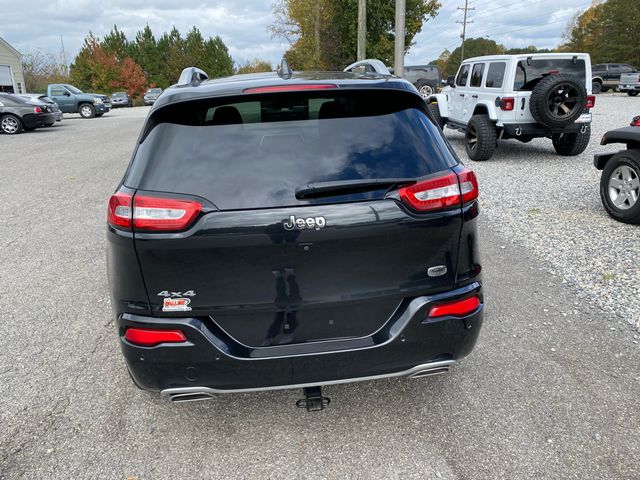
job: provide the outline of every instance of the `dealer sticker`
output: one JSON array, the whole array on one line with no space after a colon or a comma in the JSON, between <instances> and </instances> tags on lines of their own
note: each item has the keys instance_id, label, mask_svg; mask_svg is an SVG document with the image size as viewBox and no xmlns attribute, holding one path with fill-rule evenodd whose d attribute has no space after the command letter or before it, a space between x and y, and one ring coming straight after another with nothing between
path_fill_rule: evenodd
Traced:
<instances>
[{"instance_id":1,"label":"dealer sticker","mask_svg":"<svg viewBox=\"0 0 640 480\"><path fill-rule=\"evenodd\" d=\"M163 306L162 311L165 312L191 311L192 309L189 305L191 301L189 298L165 298L163 301Z\"/></svg>"}]
</instances>

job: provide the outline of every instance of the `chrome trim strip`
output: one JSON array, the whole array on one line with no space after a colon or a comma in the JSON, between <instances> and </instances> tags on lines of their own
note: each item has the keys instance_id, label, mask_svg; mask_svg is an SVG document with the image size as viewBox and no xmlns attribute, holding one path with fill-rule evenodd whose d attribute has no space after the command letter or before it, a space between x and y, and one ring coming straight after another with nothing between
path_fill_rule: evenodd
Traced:
<instances>
[{"instance_id":1,"label":"chrome trim strip","mask_svg":"<svg viewBox=\"0 0 640 480\"><path fill-rule=\"evenodd\" d=\"M185 396L189 394L201 394L213 396L220 394L257 392L274 390L293 389L350 383L362 381L368 381L388 378L409 376L425 370L440 370L451 366L457 363L456 360L447 360L418 365L408 370L393 373L346 379L331 380L322 382L299 384L237 389L218 389L207 387L185 387L164 389L160 392L162 397L181 396ZM199 398L191 401L204 400L208 398Z\"/></svg>"}]
</instances>

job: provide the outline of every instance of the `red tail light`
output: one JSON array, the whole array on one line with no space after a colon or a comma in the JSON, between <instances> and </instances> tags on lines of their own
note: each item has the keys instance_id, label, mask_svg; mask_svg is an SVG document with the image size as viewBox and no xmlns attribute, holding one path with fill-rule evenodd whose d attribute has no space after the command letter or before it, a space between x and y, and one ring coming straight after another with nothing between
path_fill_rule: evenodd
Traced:
<instances>
[{"instance_id":1,"label":"red tail light","mask_svg":"<svg viewBox=\"0 0 640 480\"><path fill-rule=\"evenodd\" d=\"M117 192L109 199L107 220L110 225L120 228L130 230L132 225L132 196L129 194L121 192Z\"/></svg>"},{"instance_id":2,"label":"red tail light","mask_svg":"<svg viewBox=\"0 0 640 480\"><path fill-rule=\"evenodd\" d=\"M282 92L317 90L337 88L336 84L300 84L298 85L281 85L260 87L250 88L243 90L243 93L261 93Z\"/></svg>"},{"instance_id":3,"label":"red tail light","mask_svg":"<svg viewBox=\"0 0 640 480\"><path fill-rule=\"evenodd\" d=\"M510 111L514 110L515 103L515 99L512 97L502 97L500 101L500 106L501 110L506 111Z\"/></svg>"},{"instance_id":4,"label":"red tail light","mask_svg":"<svg viewBox=\"0 0 640 480\"><path fill-rule=\"evenodd\" d=\"M419 211L430 211L457 206L461 206L464 203L470 202L478 197L478 184L474 172L465 168L457 175L453 172L444 176L427 180L405 187L400 188L398 192L403 202L412 208Z\"/></svg>"},{"instance_id":5,"label":"red tail light","mask_svg":"<svg viewBox=\"0 0 640 480\"><path fill-rule=\"evenodd\" d=\"M157 231L176 231L185 229L190 225L202 209L202 205L198 202L190 200L163 198L143 195L135 195L132 205L132 195L122 192L118 192L110 198L108 212L108 223L115 227L129 230L133 229Z\"/></svg>"},{"instance_id":6,"label":"red tail light","mask_svg":"<svg viewBox=\"0 0 640 480\"><path fill-rule=\"evenodd\" d=\"M630 126L633 126L640 127L640 116L635 116L632 120L630 124Z\"/></svg>"},{"instance_id":7,"label":"red tail light","mask_svg":"<svg viewBox=\"0 0 640 480\"><path fill-rule=\"evenodd\" d=\"M124 337L127 341L136 345L145 346L147 347L154 346L164 343L181 343L186 342L186 337L182 331L178 330L158 330L138 328L127 328Z\"/></svg>"},{"instance_id":8,"label":"red tail light","mask_svg":"<svg viewBox=\"0 0 640 480\"><path fill-rule=\"evenodd\" d=\"M468 315L476 311L480 307L481 303L478 297L474 296L469 298L439 305L432 307L429 312L428 317L433 318L449 316L453 316L460 317Z\"/></svg>"},{"instance_id":9,"label":"red tail light","mask_svg":"<svg viewBox=\"0 0 640 480\"><path fill-rule=\"evenodd\" d=\"M34 109L34 113L39 114L39 113L43 113L43 111L41 107L37 106L35 106Z\"/></svg>"},{"instance_id":10,"label":"red tail light","mask_svg":"<svg viewBox=\"0 0 640 480\"><path fill-rule=\"evenodd\" d=\"M586 108L594 108L595 104L596 97L593 95L588 95L586 99Z\"/></svg>"}]
</instances>

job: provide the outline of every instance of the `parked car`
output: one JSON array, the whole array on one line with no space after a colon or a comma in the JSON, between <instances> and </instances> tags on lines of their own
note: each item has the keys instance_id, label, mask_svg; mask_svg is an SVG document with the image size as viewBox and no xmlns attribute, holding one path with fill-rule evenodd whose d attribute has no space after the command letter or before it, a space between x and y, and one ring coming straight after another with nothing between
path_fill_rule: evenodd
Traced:
<instances>
[{"instance_id":1,"label":"parked car","mask_svg":"<svg viewBox=\"0 0 640 480\"><path fill-rule=\"evenodd\" d=\"M413 84L424 98L427 98L440 91L442 83L441 75L439 67L432 65L416 65L412 66L404 66L404 78Z\"/></svg>"},{"instance_id":2,"label":"parked car","mask_svg":"<svg viewBox=\"0 0 640 480\"><path fill-rule=\"evenodd\" d=\"M596 154L594 158L594 166L602 172L600 184L600 193L602 202L605 209L611 217L621 222L640 225L640 116L636 116L631 122L631 126L617 129L606 132L601 141L601 145L620 143L626 144L627 149L616 153Z\"/></svg>"},{"instance_id":3,"label":"parked car","mask_svg":"<svg viewBox=\"0 0 640 480\"><path fill-rule=\"evenodd\" d=\"M73 86L68 84L50 84L47 88L47 96L56 102L63 113L78 113L84 118L89 118L100 117L111 110L111 105L109 101L109 97L105 95L90 93L85 93Z\"/></svg>"},{"instance_id":4,"label":"parked car","mask_svg":"<svg viewBox=\"0 0 640 480\"><path fill-rule=\"evenodd\" d=\"M381 61L377 59L367 59L355 62L347 66L343 71L348 73L365 74L391 75L390 69Z\"/></svg>"},{"instance_id":5,"label":"parked car","mask_svg":"<svg viewBox=\"0 0 640 480\"><path fill-rule=\"evenodd\" d=\"M153 105L163 91L163 89L161 88L152 88L148 89L143 98L145 105Z\"/></svg>"},{"instance_id":6,"label":"parked car","mask_svg":"<svg viewBox=\"0 0 640 480\"><path fill-rule=\"evenodd\" d=\"M522 142L528 142L537 137L550 138L557 153L566 156L576 156L586 150L590 137L591 109L595 104L595 97L590 95L591 71L589 54L580 53L552 53L488 56L466 59L461 65L456 76L448 77L447 85L440 94L433 95L427 99L438 122L443 127L448 126L465 133L466 152L472 160L480 161L490 159L497 146L497 139L516 139Z\"/></svg>"},{"instance_id":7,"label":"parked car","mask_svg":"<svg viewBox=\"0 0 640 480\"><path fill-rule=\"evenodd\" d=\"M636 72L632 73L625 73L621 75L620 79L620 83L618 89L622 92L626 92L630 96L637 96L640 92L640 72Z\"/></svg>"},{"instance_id":8,"label":"parked car","mask_svg":"<svg viewBox=\"0 0 640 480\"><path fill-rule=\"evenodd\" d=\"M402 376L414 378L443 373L473 349L482 323L483 299L477 229L478 187L474 173L463 165L448 145L423 99L408 81L394 77L338 73L294 72L281 66L280 73L261 73L208 81L205 72L187 68L180 83L166 90L148 113L130 165L107 206L108 272L119 341L132 379L141 388L158 392L174 401L202 400L223 393L304 387L304 397L297 404L314 411L328 402L319 389L323 385Z\"/></svg>"},{"instance_id":9,"label":"parked car","mask_svg":"<svg viewBox=\"0 0 640 480\"><path fill-rule=\"evenodd\" d=\"M110 103L111 101L112 108L127 107L133 107L133 101L126 92L116 92L111 95Z\"/></svg>"},{"instance_id":10,"label":"parked car","mask_svg":"<svg viewBox=\"0 0 640 480\"><path fill-rule=\"evenodd\" d=\"M55 123L55 114L47 109L46 104L36 105L18 95L5 93L0 93L0 132L7 134L17 134L23 131L29 131Z\"/></svg>"},{"instance_id":11,"label":"parked car","mask_svg":"<svg viewBox=\"0 0 640 480\"><path fill-rule=\"evenodd\" d=\"M20 94L21 97L26 99L34 103L40 104L38 102L44 103L55 115L55 120L58 122L62 121L63 117L63 112L61 112L57 104L47 96L43 94L28 94ZM48 126L52 126L56 123L52 123L52 124Z\"/></svg>"},{"instance_id":12,"label":"parked car","mask_svg":"<svg viewBox=\"0 0 640 480\"><path fill-rule=\"evenodd\" d=\"M597 94L601 92L606 92L611 89L617 89L620 83L621 77L622 74L635 72L638 70L633 66L628 64L608 63L594 65L592 69L592 85L593 93Z\"/></svg>"}]
</instances>

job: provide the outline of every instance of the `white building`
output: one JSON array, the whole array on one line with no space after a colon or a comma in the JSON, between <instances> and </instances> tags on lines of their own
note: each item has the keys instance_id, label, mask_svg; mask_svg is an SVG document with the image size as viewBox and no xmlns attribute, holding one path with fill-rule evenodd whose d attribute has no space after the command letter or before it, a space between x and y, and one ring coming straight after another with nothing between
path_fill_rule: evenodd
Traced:
<instances>
[{"instance_id":1,"label":"white building","mask_svg":"<svg viewBox=\"0 0 640 480\"><path fill-rule=\"evenodd\" d=\"M0 92L15 93L25 93L25 84L22 63L22 54L0 37Z\"/></svg>"}]
</instances>

